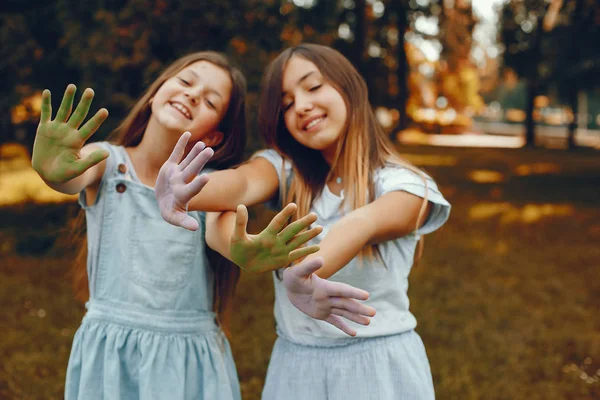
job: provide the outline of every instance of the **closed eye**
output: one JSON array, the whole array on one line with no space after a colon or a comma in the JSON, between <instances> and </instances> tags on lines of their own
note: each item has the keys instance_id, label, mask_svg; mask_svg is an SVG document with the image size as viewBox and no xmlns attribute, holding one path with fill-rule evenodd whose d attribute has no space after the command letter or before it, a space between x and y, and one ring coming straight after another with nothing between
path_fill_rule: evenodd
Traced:
<instances>
[{"instance_id":1,"label":"closed eye","mask_svg":"<svg viewBox=\"0 0 600 400\"><path fill-rule=\"evenodd\" d=\"M294 102L289 102L291 103L285 104L283 106L283 111L285 112L287 111L293 106Z\"/></svg>"},{"instance_id":2,"label":"closed eye","mask_svg":"<svg viewBox=\"0 0 600 400\"><path fill-rule=\"evenodd\" d=\"M310 92L313 92L317 90L323 86L320 84L315 86L314 86L309 89Z\"/></svg>"},{"instance_id":3,"label":"closed eye","mask_svg":"<svg viewBox=\"0 0 600 400\"><path fill-rule=\"evenodd\" d=\"M216 111L216 106L211 101L207 99L206 102L209 107L210 108Z\"/></svg>"},{"instance_id":4,"label":"closed eye","mask_svg":"<svg viewBox=\"0 0 600 400\"><path fill-rule=\"evenodd\" d=\"M180 77L177 78L186 86L190 86L190 82L189 82L186 80L182 78L178 78Z\"/></svg>"}]
</instances>

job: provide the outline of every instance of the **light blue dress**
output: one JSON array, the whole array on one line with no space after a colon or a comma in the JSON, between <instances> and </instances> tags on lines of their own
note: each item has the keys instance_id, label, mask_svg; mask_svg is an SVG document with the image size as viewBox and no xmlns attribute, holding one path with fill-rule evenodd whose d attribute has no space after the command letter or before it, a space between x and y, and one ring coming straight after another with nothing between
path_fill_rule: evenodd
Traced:
<instances>
[{"instance_id":1,"label":"light blue dress","mask_svg":"<svg viewBox=\"0 0 600 400\"><path fill-rule=\"evenodd\" d=\"M123 147L100 142L110 153L96 202L88 207L84 195L78 200L86 213L88 246L87 270L89 279L90 299L86 305L87 312L75 336L68 365L65 393L66 400L77 399L241 399L239 383L229 344L216 322L212 311L214 278L207 261L203 228L193 232L168 224L161 217L153 189L140 182ZM202 214L192 211L192 216L201 221Z\"/></svg>"}]
</instances>

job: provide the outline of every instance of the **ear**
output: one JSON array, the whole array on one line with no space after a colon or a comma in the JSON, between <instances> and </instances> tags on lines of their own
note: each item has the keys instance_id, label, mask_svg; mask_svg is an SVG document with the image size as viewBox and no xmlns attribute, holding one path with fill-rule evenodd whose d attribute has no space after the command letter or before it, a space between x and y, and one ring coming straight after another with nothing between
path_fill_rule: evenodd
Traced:
<instances>
[{"instance_id":1,"label":"ear","mask_svg":"<svg viewBox=\"0 0 600 400\"><path fill-rule=\"evenodd\" d=\"M208 148L209 147L214 147L219 145L222 141L224 137L223 133L216 130L206 135L202 140Z\"/></svg>"}]
</instances>

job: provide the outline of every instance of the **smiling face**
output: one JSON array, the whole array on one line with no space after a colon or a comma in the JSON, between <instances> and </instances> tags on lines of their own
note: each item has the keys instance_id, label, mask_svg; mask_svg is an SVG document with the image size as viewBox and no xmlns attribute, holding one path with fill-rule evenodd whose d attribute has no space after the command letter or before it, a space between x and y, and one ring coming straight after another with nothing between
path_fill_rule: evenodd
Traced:
<instances>
[{"instance_id":1,"label":"smiling face","mask_svg":"<svg viewBox=\"0 0 600 400\"><path fill-rule=\"evenodd\" d=\"M232 82L228 72L208 61L198 61L183 68L176 74L164 82L157 91L152 100L152 116L160 126L179 135L189 130L192 134L190 141L204 140L207 136L215 132L227 111L232 90Z\"/></svg>"},{"instance_id":2,"label":"smiling face","mask_svg":"<svg viewBox=\"0 0 600 400\"><path fill-rule=\"evenodd\" d=\"M282 107L286 128L296 141L309 148L321 151L326 160L331 163L336 151L338 141L347 125L347 107L341 94L327 81L314 63L298 56L293 56L287 63L283 72L282 92Z\"/></svg>"}]
</instances>

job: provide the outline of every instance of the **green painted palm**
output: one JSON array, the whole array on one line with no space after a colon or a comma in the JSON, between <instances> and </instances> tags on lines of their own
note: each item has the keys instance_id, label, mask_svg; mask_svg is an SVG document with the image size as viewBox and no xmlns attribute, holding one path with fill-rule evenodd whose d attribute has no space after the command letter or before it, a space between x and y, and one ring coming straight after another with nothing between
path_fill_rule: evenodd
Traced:
<instances>
[{"instance_id":1,"label":"green painted palm","mask_svg":"<svg viewBox=\"0 0 600 400\"><path fill-rule=\"evenodd\" d=\"M108 112L105 108L100 110L86 123L80 127L88 113L94 94L92 89L86 89L75 111L71 114L76 88L73 84L67 86L65 93L58 111L54 120L52 120L51 94L49 90L44 90L42 97L41 118L36 134L32 157L32 166L46 182L55 183L64 183L82 174L91 167L99 163L108 157L108 152L104 150L95 150L85 157L81 157L81 150L84 144L100 126L108 116Z\"/></svg>"},{"instance_id":2,"label":"green painted palm","mask_svg":"<svg viewBox=\"0 0 600 400\"><path fill-rule=\"evenodd\" d=\"M260 233L256 235L247 234L248 213L246 207L242 205L238 206L236 214L236 223L230 244L230 252L232 260L248 273L262 273L281 268L319 250L317 245L301 247L315 237L322 231L322 227L316 226L304 232L303 231L316 221L317 216L311 213L285 227L286 223L296 210L297 206L291 203L275 216L267 227Z\"/></svg>"}]
</instances>

